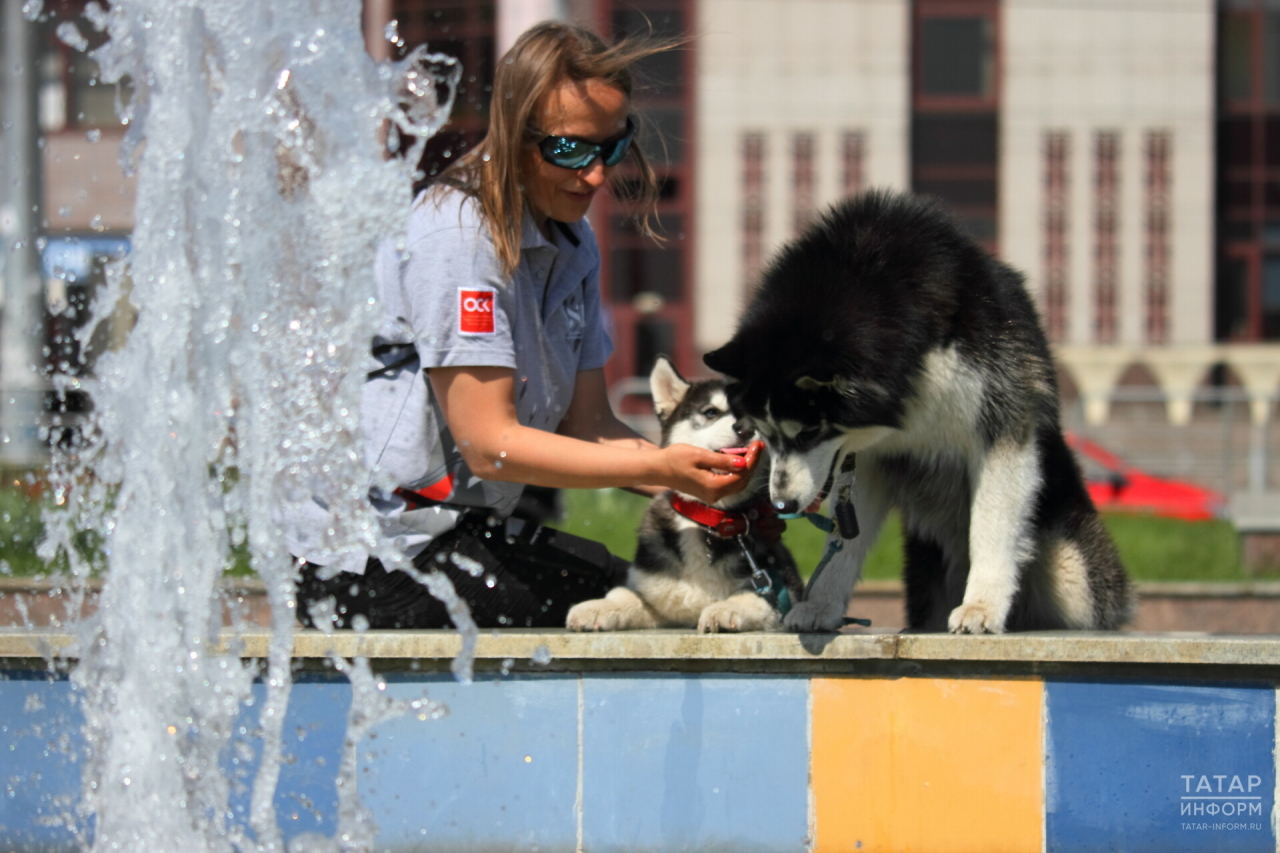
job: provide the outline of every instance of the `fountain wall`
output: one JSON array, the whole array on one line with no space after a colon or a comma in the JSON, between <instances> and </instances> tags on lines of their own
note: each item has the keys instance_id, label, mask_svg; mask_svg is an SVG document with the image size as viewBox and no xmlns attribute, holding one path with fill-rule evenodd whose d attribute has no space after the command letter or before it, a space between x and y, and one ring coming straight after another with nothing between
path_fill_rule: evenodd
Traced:
<instances>
[{"instance_id":1,"label":"fountain wall","mask_svg":"<svg viewBox=\"0 0 1280 853\"><path fill-rule=\"evenodd\" d=\"M328 636L308 630L295 637L296 682L287 717L276 812L286 842L305 833L332 834L338 802L334 781L352 688L327 666L331 654L369 659L385 685L383 693L406 703L406 713L373 729L358 747L360 799L380 828L374 850L1055 850L1276 850L1276 689L1280 681L1280 639L1138 634L1038 634L980 637L874 634L835 636L749 635L698 636L680 631L597 636L517 630L481 634L474 685L459 684L447 669L461 642L453 632L370 632ZM76 849L73 835L55 823L78 792L79 721L68 680L49 675L45 655L74 654L70 636L29 631L0 635L6 677L0 681L0 752L10 757L0 809L0 849ZM232 780L252 780L257 747L248 713L222 762ZM240 634L246 658L267 654L266 633ZM248 791L233 791L232 807L247 808Z\"/></svg>"}]
</instances>

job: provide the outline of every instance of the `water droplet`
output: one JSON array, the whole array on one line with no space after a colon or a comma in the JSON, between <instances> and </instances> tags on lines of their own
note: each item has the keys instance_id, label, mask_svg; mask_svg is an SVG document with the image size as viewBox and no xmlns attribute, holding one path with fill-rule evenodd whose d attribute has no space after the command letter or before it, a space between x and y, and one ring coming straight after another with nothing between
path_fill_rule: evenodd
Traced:
<instances>
[{"instance_id":1,"label":"water droplet","mask_svg":"<svg viewBox=\"0 0 1280 853\"><path fill-rule=\"evenodd\" d=\"M85 6L83 13L84 18L89 21L96 31L101 32L105 30L109 21L108 14L104 8L95 0L91 0Z\"/></svg>"},{"instance_id":2,"label":"water droplet","mask_svg":"<svg viewBox=\"0 0 1280 853\"><path fill-rule=\"evenodd\" d=\"M548 647L544 644L540 644L535 650L531 659L535 664L546 665L552 661L552 655Z\"/></svg>"},{"instance_id":3,"label":"water droplet","mask_svg":"<svg viewBox=\"0 0 1280 853\"><path fill-rule=\"evenodd\" d=\"M76 51L83 52L88 46L88 42L75 24L69 21L64 21L58 25L55 32L59 40Z\"/></svg>"},{"instance_id":4,"label":"water droplet","mask_svg":"<svg viewBox=\"0 0 1280 853\"><path fill-rule=\"evenodd\" d=\"M101 130L95 128L86 132L86 140L91 143L96 143L100 141L101 137Z\"/></svg>"},{"instance_id":5,"label":"water droplet","mask_svg":"<svg viewBox=\"0 0 1280 853\"><path fill-rule=\"evenodd\" d=\"M453 552L449 555L449 559L459 568L464 570L473 577L480 577L484 572L484 566L474 559L466 556L457 552Z\"/></svg>"}]
</instances>

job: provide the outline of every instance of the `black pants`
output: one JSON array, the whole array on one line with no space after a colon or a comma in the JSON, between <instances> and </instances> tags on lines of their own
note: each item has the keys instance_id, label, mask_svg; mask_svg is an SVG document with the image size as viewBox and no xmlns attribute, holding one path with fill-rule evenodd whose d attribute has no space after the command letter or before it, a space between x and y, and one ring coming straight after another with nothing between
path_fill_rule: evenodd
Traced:
<instances>
[{"instance_id":1,"label":"black pants","mask_svg":"<svg viewBox=\"0 0 1280 853\"><path fill-rule=\"evenodd\" d=\"M504 523L477 513L465 514L454 529L438 537L412 561L420 572L440 571L450 579L459 597L466 601L478 627L564 627L566 614L574 603L604 596L611 588L625 583L627 563L611 555L602 544L530 523ZM324 581L317 577L318 566L301 561L298 589L299 618L311 627L310 605L332 597L339 627L350 627L357 614L367 619L369 628L443 628L452 625L445 608L425 587L404 571L387 571L380 561L370 558L363 575L344 572Z\"/></svg>"}]
</instances>

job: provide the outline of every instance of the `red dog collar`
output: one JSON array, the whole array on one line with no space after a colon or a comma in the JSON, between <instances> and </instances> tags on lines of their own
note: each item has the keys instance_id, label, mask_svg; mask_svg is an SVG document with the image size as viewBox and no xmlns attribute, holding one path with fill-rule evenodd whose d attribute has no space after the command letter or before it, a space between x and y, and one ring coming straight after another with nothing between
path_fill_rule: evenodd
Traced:
<instances>
[{"instance_id":1,"label":"red dog collar","mask_svg":"<svg viewBox=\"0 0 1280 853\"><path fill-rule=\"evenodd\" d=\"M752 521L775 513L767 501L761 501L745 511L727 511L696 501L685 498L673 491L669 495L670 504L677 513L706 528L723 538L730 538L749 533Z\"/></svg>"}]
</instances>

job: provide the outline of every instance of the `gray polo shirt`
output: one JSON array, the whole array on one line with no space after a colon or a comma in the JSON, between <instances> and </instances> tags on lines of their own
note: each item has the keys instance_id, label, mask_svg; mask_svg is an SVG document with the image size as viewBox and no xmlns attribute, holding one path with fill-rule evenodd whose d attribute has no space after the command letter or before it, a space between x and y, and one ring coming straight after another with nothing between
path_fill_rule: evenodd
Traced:
<instances>
[{"instance_id":1,"label":"gray polo shirt","mask_svg":"<svg viewBox=\"0 0 1280 853\"><path fill-rule=\"evenodd\" d=\"M373 344L382 365L399 365L374 376L365 384L361 412L366 458L378 482L446 492L451 506L488 507L500 516L510 514L524 486L478 479L468 469L451 435L431 391L426 371L434 367L493 366L515 369L517 418L521 424L552 432L557 429L571 401L577 372L603 367L612 349L601 312L599 280L600 254L592 231L586 220L553 229L549 242L525 213L520 260L513 276L505 276L476 201L455 190L437 199L420 196L413 204L403 251L389 240L378 251L375 276L384 319ZM460 512L442 507L412 508L399 498L374 488L370 495L383 532L411 557L434 537L453 527ZM333 525L320 501L314 501L285 537L294 554L321 565L339 563L342 570L362 572L365 554L328 552L322 545L325 530Z\"/></svg>"}]
</instances>

